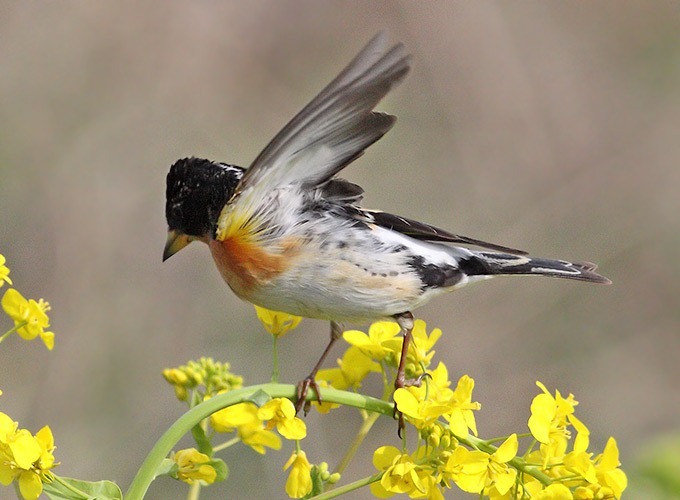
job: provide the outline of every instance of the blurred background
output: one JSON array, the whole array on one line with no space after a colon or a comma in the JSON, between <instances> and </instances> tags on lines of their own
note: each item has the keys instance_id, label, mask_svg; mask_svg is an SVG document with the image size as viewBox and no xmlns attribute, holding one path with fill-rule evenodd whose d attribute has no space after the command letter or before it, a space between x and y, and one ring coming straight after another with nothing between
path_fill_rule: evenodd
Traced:
<instances>
[{"instance_id":1,"label":"blurred background","mask_svg":"<svg viewBox=\"0 0 680 500\"><path fill-rule=\"evenodd\" d=\"M349 61L378 30L386 29L413 54L413 73L377 107L400 118L393 130L342 174L367 189L364 204L423 220L466 235L525 249L538 256L594 261L615 284L605 287L553 279L499 279L450 294L418 310L416 316L445 331L435 357L448 365L453 381L466 372L476 380L475 399L484 406L477 418L481 436L491 437L525 429L536 379L580 400L579 415L591 429L592 448L601 450L609 435L616 436L631 483L629 498L669 498L640 472L658 455L656 446L680 433L680 264L680 9L675 2L410 2L283 2L3 2L0 6L0 251L7 259L15 285L26 297L49 299L56 346L51 354L40 344L10 337L0 348L0 409L34 431L49 423L57 441L58 474L92 480L110 478L126 488L149 448L183 410L160 371L206 354L227 362L251 384L269 380L271 342L249 305L239 301L220 279L206 247L195 244L163 264L165 174L176 158L195 155L247 166L269 139ZM232 470L228 482L205 490L202 498L282 498L285 475L281 469L293 446L288 442L282 451L260 456L248 449L232 449L223 455ZM340 410L322 418L314 412L306 419L311 435L302 443L311 461L336 463L360 422L357 412ZM306 375L328 340L328 325L309 320L280 342L283 381L294 383ZM352 480L372 472L371 455L378 444L398 444L394 422L380 420L345 479ZM185 486L164 478L154 484L148 498L183 498Z\"/></svg>"}]
</instances>

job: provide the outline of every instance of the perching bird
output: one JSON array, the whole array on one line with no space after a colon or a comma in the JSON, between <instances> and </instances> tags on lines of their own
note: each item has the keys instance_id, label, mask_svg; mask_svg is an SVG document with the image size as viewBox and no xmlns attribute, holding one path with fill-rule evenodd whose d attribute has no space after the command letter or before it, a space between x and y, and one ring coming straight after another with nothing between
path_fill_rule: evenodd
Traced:
<instances>
[{"instance_id":1,"label":"perching bird","mask_svg":"<svg viewBox=\"0 0 680 500\"><path fill-rule=\"evenodd\" d=\"M382 137L394 124L395 116L372 111L379 101L408 74L410 59L401 43L389 48L384 33L374 37L349 65L274 137L247 170L237 166L192 157L176 161L167 175L166 216L169 229L164 261L195 239L207 243L222 277L238 297L268 309L331 321L331 342L311 374L298 387L298 410L310 386L320 395L313 378L340 330L338 323L392 318L398 322L405 337L395 387L405 386L404 364L413 326L412 311L437 296L471 283L498 275L538 275L610 284L608 279L594 272L595 264L529 257L525 252L454 234L424 223L391 214L359 207L363 189L335 175L363 154L365 149ZM472 245L490 250L475 250L451 244Z\"/></svg>"}]
</instances>

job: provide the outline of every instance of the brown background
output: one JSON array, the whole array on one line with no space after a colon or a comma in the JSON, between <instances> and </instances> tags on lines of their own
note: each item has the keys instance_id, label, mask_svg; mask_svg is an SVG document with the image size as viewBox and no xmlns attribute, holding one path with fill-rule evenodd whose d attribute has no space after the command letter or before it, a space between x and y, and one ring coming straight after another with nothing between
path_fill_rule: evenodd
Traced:
<instances>
[{"instance_id":1,"label":"brown background","mask_svg":"<svg viewBox=\"0 0 680 500\"><path fill-rule=\"evenodd\" d=\"M436 352L455 378L466 372L476 379L475 399L484 405L477 424L486 438L524 429L536 379L578 397L580 417L591 427L593 447L601 448L609 434L618 437L626 469L632 472L653 440L678 432L680 195L680 9L675 2L349 2L84 2L4 3L0 7L0 250L7 258L17 288L26 296L50 299L57 348L50 354L41 345L10 339L0 347L0 409L34 430L48 423L55 433L60 474L88 479L113 478L126 488L149 447L182 410L159 375L162 369L206 354L229 362L253 384L269 379L270 345L251 308L234 297L220 279L206 249L196 244L162 265L160 257L165 238L164 195L166 169L176 158L193 154L246 166L278 129L327 82L376 31L386 28L414 54L413 74L378 107L400 117L395 129L343 174L367 189L365 204L424 220L470 236L527 249L537 255L595 261L615 285L602 287L545 279L499 279L446 296L417 311L417 316L445 330ZM293 447L288 442L283 452L260 457L250 450L226 452L232 479L206 493L205 498L281 497L284 478L281 468ZM313 413L307 420L311 435L302 443L312 461L334 462L360 420L355 412L339 410L324 419ZM327 324L309 320L281 343L283 380L294 382L306 374L327 340ZM397 444L394 423L384 420L377 427L347 479L371 473L370 456L379 443ZM149 498L182 498L184 488L166 479L158 482Z\"/></svg>"}]
</instances>

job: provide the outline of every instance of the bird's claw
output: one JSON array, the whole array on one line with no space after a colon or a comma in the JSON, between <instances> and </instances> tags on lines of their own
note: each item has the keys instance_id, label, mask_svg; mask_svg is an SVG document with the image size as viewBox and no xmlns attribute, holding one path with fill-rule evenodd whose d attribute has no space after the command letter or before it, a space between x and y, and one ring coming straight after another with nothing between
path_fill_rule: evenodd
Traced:
<instances>
[{"instance_id":1,"label":"bird's claw","mask_svg":"<svg viewBox=\"0 0 680 500\"><path fill-rule=\"evenodd\" d=\"M407 379L404 377L397 376L395 380L395 390L400 388L411 387L419 387L422 385L423 379L432 377L429 373L424 373L413 379ZM402 439L402 432L405 428L405 422L403 414L397 409L397 405L395 401L393 413L393 418L398 419L398 437Z\"/></svg>"},{"instance_id":2,"label":"bird's claw","mask_svg":"<svg viewBox=\"0 0 680 500\"><path fill-rule=\"evenodd\" d=\"M295 409L297 415L302 409L306 417L311 407L311 401L306 400L310 387L316 394L317 400L320 404L322 401L319 387L316 381L312 376L308 376L308 377L300 381L297 386L296 401Z\"/></svg>"}]
</instances>

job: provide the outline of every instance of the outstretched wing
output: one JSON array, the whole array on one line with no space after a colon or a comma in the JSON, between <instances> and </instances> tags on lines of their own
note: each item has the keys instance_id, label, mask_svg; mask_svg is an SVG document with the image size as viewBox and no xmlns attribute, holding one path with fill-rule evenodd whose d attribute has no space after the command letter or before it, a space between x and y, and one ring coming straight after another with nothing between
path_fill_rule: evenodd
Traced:
<instances>
[{"instance_id":1,"label":"outstretched wing","mask_svg":"<svg viewBox=\"0 0 680 500\"><path fill-rule=\"evenodd\" d=\"M527 252L471 238L464 236L451 233L431 225L403 217L380 211L369 210L361 209L362 213L374 224L406 235L416 239L431 241L436 241L452 243L459 243L477 246L517 255L526 255Z\"/></svg>"},{"instance_id":2,"label":"outstretched wing","mask_svg":"<svg viewBox=\"0 0 680 500\"><path fill-rule=\"evenodd\" d=\"M388 49L386 34L378 33L337 77L308 104L275 136L254 161L242 179L234 195L234 199L248 191L256 191L262 198L273 189L279 186L299 183L308 186L317 186L327 181L353 160L362 155L365 149L383 136L394 125L395 117L371 111L393 86L401 81L409 70L409 58L402 44L398 44Z\"/></svg>"}]
</instances>

